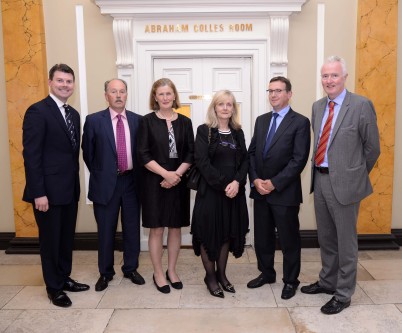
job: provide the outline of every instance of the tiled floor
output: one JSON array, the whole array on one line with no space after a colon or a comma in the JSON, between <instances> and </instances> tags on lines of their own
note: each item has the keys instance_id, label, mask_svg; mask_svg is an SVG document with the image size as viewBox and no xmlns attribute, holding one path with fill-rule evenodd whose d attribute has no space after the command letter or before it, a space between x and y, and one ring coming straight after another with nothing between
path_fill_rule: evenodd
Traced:
<instances>
[{"instance_id":1,"label":"tiled floor","mask_svg":"<svg viewBox=\"0 0 402 333\"><path fill-rule=\"evenodd\" d=\"M326 332L361 332L396 333L402 331L402 251L365 251L359 253L358 284L351 306L338 315L327 316L320 313L320 307L332 296L326 295L305 295L298 291L295 297L287 301L280 299L281 285L282 255L278 251L276 257L277 283L252 290L246 287L247 282L258 275L255 253L252 248L248 248L241 259L230 258L228 266L228 277L236 288L236 294L225 293L225 299L220 299L210 296L203 282L204 273L200 258L194 256L192 250L182 250L179 259L178 272L184 284L183 290L174 290L168 295L158 293L152 282L152 268L148 252L141 253L139 271L146 280L146 285L138 286L123 278L119 265L115 266L117 274L106 290L102 292L94 292L94 285L98 279L97 262L97 253L93 251L78 251L74 253L74 264L72 278L91 285L90 291L81 293L69 293L74 305L68 309L57 308L48 301L43 283L39 257L34 255L10 255L0 252L0 332L46 332L91 333L106 332L110 333L127 332L189 333L202 332L232 333L245 332L249 333L266 332L284 333L291 332ZM302 249L301 286L316 281L320 267L319 249ZM115 252L115 263L122 263L122 253Z\"/></svg>"}]
</instances>

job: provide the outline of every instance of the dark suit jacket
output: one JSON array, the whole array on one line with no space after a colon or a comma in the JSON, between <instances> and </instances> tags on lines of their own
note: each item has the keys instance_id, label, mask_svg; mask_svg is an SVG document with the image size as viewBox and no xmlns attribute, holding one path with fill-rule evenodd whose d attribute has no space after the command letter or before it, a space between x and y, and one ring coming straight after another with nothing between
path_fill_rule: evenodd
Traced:
<instances>
[{"instance_id":1,"label":"dark suit jacket","mask_svg":"<svg viewBox=\"0 0 402 333\"><path fill-rule=\"evenodd\" d=\"M88 199L96 203L106 205L112 197L117 181L117 155L116 146L111 117L109 109L87 115L85 122L82 141L83 158L90 172ZM133 162L133 172L132 176L138 185L138 179L139 168L136 157L137 133L141 117L133 112L126 110L127 119L129 124L131 140L131 146Z\"/></svg>"},{"instance_id":2,"label":"dark suit jacket","mask_svg":"<svg viewBox=\"0 0 402 333\"><path fill-rule=\"evenodd\" d=\"M310 145L310 123L308 118L290 109L278 128L273 138L265 161L263 158L263 151L269 126L272 116L272 112L259 116L256 120L253 136L248 151L250 160L249 175L251 185L255 179L270 179L275 187L275 190L266 196L261 196L253 185L250 194L251 198L259 200L266 199L268 203L279 205L286 205L290 206L299 205L302 201L302 195L300 175L306 164L309 155Z\"/></svg>"},{"instance_id":3,"label":"dark suit jacket","mask_svg":"<svg viewBox=\"0 0 402 333\"><path fill-rule=\"evenodd\" d=\"M23 196L23 200L32 203L37 197L47 196L50 204L55 205L64 205L79 200L80 189L79 178L79 163L78 159L79 155L80 131L80 117L78 112L70 106L76 133L77 148L73 150L65 121L56 103L49 95L46 98L30 106L26 112L23 123L23 152L26 180L26 185Z\"/></svg>"}]
</instances>

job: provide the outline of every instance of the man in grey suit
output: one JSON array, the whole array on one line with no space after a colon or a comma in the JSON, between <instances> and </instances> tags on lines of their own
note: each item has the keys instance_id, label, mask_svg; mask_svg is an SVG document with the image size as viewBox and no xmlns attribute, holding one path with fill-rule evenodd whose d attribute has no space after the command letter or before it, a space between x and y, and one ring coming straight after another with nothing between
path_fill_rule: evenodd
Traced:
<instances>
[{"instance_id":1,"label":"man in grey suit","mask_svg":"<svg viewBox=\"0 0 402 333\"><path fill-rule=\"evenodd\" d=\"M371 101L364 97L351 93L345 89L347 74L345 62L341 57L331 56L326 60L321 69L322 86L328 96L316 101L312 108L312 125L314 133L314 148L312 160L312 169L310 193L314 191L314 202L318 236L321 252L322 268L319 275L319 281L301 288L302 293L311 294L325 293L335 295L320 310L325 314L337 314L350 305L352 296L355 290L358 254L358 247L356 227L360 201L373 192L369 177L369 173L373 168L380 154L380 143L375 110Z\"/></svg>"}]
</instances>

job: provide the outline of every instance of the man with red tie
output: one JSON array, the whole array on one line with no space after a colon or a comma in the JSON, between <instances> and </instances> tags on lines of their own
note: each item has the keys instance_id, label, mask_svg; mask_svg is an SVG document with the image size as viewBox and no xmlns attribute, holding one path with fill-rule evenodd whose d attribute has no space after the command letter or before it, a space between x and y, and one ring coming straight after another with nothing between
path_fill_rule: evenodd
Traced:
<instances>
[{"instance_id":1,"label":"man with red tie","mask_svg":"<svg viewBox=\"0 0 402 333\"><path fill-rule=\"evenodd\" d=\"M143 277L137 272L140 249L140 208L138 195L139 169L136 158L136 143L138 127L141 117L125 108L127 97L127 85L125 81L120 79L113 79L105 82L105 98L109 105L108 109L88 115L85 122L82 143L83 157L90 173L88 198L93 202L94 212L98 230L98 265L100 276L95 286L95 291L101 291L107 288L115 273L114 268L114 243L119 214L121 214L121 218L123 237L123 258L124 262L122 269L124 276L137 285L145 284Z\"/></svg>"},{"instance_id":2,"label":"man with red tie","mask_svg":"<svg viewBox=\"0 0 402 333\"><path fill-rule=\"evenodd\" d=\"M357 228L357 218L361 200L373 192L369 177L369 173L373 168L380 154L379 135L374 107L371 101L364 97L351 93L345 89L347 74L345 62L341 57L331 56L326 60L321 69L321 79L323 88L327 96L315 102L312 108L312 126L314 133L314 150L312 159L311 184L310 192L314 192L314 204L321 255L322 267L319 276L319 281L301 288L302 293L311 294L324 293L334 295L320 310L325 314L336 314L349 306L356 286L357 263L358 257Z\"/></svg>"}]
</instances>

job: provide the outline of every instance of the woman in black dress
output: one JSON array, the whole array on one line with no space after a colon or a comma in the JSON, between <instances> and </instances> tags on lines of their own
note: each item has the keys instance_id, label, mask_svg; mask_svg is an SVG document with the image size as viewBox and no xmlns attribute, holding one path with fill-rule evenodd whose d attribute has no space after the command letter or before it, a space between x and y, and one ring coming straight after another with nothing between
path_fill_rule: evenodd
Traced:
<instances>
[{"instance_id":1,"label":"woman in black dress","mask_svg":"<svg viewBox=\"0 0 402 333\"><path fill-rule=\"evenodd\" d=\"M150 95L150 108L154 111L143 117L138 134L138 154L140 163L144 168L141 178L141 194L143 227L150 228L149 239L149 249L154 271L153 279L158 291L169 294L170 290L167 280L176 289L181 289L183 285L176 272L176 264L181 244L181 227L190 226L190 192L186 186L186 182L181 180L182 176L193 162L194 137L191 120L186 117L175 112L174 108L180 108L179 97L175 86L170 79L163 78L154 82ZM163 234L166 226L168 230L167 246L168 252L168 269L164 275L162 266Z\"/></svg>"},{"instance_id":2,"label":"woman in black dress","mask_svg":"<svg viewBox=\"0 0 402 333\"><path fill-rule=\"evenodd\" d=\"M198 127L195 143L195 164L202 175L196 197L192 220L193 249L196 255L201 256L206 273L204 281L211 295L217 297L224 297L223 290L219 287L219 283L225 291L234 293L235 289L226 276L226 268L229 251L237 258L242 256L244 251L245 237L249 229L248 213L245 192L246 179L248 168L248 157L245 143L244 134L238 121L238 112L237 105L234 95L229 90L222 90L215 94L208 108L206 123Z\"/></svg>"}]
</instances>

